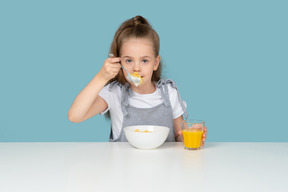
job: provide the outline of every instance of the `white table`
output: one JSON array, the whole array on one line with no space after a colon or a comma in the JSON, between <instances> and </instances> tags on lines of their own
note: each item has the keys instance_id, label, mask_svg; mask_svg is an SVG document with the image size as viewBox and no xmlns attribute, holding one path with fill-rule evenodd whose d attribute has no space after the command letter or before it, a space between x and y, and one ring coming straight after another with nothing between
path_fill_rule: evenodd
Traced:
<instances>
[{"instance_id":1,"label":"white table","mask_svg":"<svg viewBox=\"0 0 288 192\"><path fill-rule=\"evenodd\" d=\"M94 143L0 143L0 192L7 192L90 192L121 191L136 192L140 191L151 192L156 191L160 192L173 191L220 191L263 192L267 191L288 192L288 143L206 143L204 149L197 151L183 150L183 143L166 143L156 150L139 150L134 148L127 143L113 143L98 142Z\"/></svg>"}]
</instances>

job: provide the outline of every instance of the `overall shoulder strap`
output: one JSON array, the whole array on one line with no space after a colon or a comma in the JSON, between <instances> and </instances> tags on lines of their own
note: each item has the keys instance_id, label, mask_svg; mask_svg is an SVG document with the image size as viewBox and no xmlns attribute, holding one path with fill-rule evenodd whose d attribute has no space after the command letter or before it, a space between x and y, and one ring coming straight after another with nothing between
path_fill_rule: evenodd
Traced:
<instances>
[{"instance_id":1,"label":"overall shoulder strap","mask_svg":"<svg viewBox=\"0 0 288 192\"><path fill-rule=\"evenodd\" d=\"M123 114L123 116L125 116L129 113L127 111L128 101L128 97L131 91L129 83L127 82L126 84L121 87L121 107Z\"/></svg>"},{"instance_id":2,"label":"overall shoulder strap","mask_svg":"<svg viewBox=\"0 0 288 192\"><path fill-rule=\"evenodd\" d=\"M111 91L114 86L119 86L121 90L121 108L124 116L126 116L128 113L126 108L128 105L128 95L131 94L131 90L129 88L130 86L128 82L127 81L124 85L117 81L114 81L109 84L109 91Z\"/></svg>"},{"instance_id":3,"label":"overall shoulder strap","mask_svg":"<svg viewBox=\"0 0 288 192\"><path fill-rule=\"evenodd\" d=\"M169 95L167 94L168 92L168 87L166 85L166 81L165 79L161 79L157 82L156 87L160 89L161 95L163 99L164 103L165 106L169 106L170 104Z\"/></svg>"},{"instance_id":4,"label":"overall shoulder strap","mask_svg":"<svg viewBox=\"0 0 288 192\"><path fill-rule=\"evenodd\" d=\"M123 85L117 81L114 81L110 83L109 86L109 90L111 93L112 88L117 85L117 87L118 85L121 89Z\"/></svg>"},{"instance_id":5,"label":"overall shoulder strap","mask_svg":"<svg viewBox=\"0 0 288 192\"><path fill-rule=\"evenodd\" d=\"M187 110L184 103L181 98L180 94L177 88L176 84L173 80L169 79L161 79L157 82L156 86L159 88L160 88L163 99L164 97L164 102L165 104L165 100L169 102L170 104L168 89L168 84L169 84L173 87L171 88L175 88L177 92L178 100L184 112L185 119L188 119L188 115ZM165 94L162 92L165 90ZM163 89L164 86L164 90Z\"/></svg>"}]
</instances>

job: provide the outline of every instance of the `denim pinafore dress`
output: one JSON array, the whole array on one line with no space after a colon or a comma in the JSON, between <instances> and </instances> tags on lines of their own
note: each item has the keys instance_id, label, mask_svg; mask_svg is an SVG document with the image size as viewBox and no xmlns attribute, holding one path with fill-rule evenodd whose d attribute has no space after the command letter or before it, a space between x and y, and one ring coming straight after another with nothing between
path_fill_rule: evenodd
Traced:
<instances>
[{"instance_id":1,"label":"denim pinafore dress","mask_svg":"<svg viewBox=\"0 0 288 192\"><path fill-rule=\"evenodd\" d=\"M113 138L113 131L111 128L110 138L109 142L127 142L123 129L128 126L145 125L149 125L164 126L170 128L169 134L165 142L175 142L175 134L174 125L173 112L169 98L168 88L168 84L169 84L176 89L178 95L178 99L181 106L184 112L186 120L188 117L186 108L181 98L179 92L176 86L175 82L169 79L161 79L157 82L156 86L160 89L163 102L156 106L149 108L139 108L132 106L128 103L128 99L133 93L129 83L123 85L116 81L111 83L109 89L111 90L112 86L116 84L120 86L122 92L121 103L121 107L123 114L123 121L122 128L120 134L118 138Z\"/></svg>"}]
</instances>

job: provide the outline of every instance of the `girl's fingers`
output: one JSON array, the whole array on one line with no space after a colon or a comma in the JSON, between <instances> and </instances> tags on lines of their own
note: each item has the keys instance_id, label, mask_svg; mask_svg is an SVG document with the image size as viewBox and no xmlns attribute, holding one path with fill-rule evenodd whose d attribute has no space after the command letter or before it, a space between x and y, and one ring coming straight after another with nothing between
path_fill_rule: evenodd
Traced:
<instances>
[{"instance_id":1,"label":"girl's fingers","mask_svg":"<svg viewBox=\"0 0 288 192\"><path fill-rule=\"evenodd\" d=\"M108 62L112 64L117 63L118 63L122 60L121 59L120 57L114 57L112 58L108 58Z\"/></svg>"},{"instance_id":2,"label":"girl's fingers","mask_svg":"<svg viewBox=\"0 0 288 192\"><path fill-rule=\"evenodd\" d=\"M203 140L202 144L202 148L204 146L205 142Z\"/></svg>"},{"instance_id":3,"label":"girl's fingers","mask_svg":"<svg viewBox=\"0 0 288 192\"><path fill-rule=\"evenodd\" d=\"M121 67L120 63L121 59L120 57L110 57L106 59L101 69L100 68L100 73L104 79L109 80L113 78L118 74Z\"/></svg>"},{"instance_id":4,"label":"girl's fingers","mask_svg":"<svg viewBox=\"0 0 288 192\"><path fill-rule=\"evenodd\" d=\"M203 140L205 140L207 136L207 127L205 125L204 127Z\"/></svg>"},{"instance_id":5,"label":"girl's fingers","mask_svg":"<svg viewBox=\"0 0 288 192\"><path fill-rule=\"evenodd\" d=\"M119 65L113 64L108 64L110 63L106 64L103 68L104 75L105 73L109 79L113 78L114 77L118 74L121 67L119 63L117 64Z\"/></svg>"},{"instance_id":6,"label":"girl's fingers","mask_svg":"<svg viewBox=\"0 0 288 192\"><path fill-rule=\"evenodd\" d=\"M121 67L120 63L118 62L110 63L112 62L108 62L106 63L105 64L105 68L108 70L117 69L118 71Z\"/></svg>"},{"instance_id":7,"label":"girl's fingers","mask_svg":"<svg viewBox=\"0 0 288 192\"><path fill-rule=\"evenodd\" d=\"M115 70L119 70L121 67L119 63L118 65L112 64L114 65L109 67L112 67L109 69Z\"/></svg>"},{"instance_id":8,"label":"girl's fingers","mask_svg":"<svg viewBox=\"0 0 288 192\"><path fill-rule=\"evenodd\" d=\"M105 70L107 73L112 72L118 72L119 71L121 67L119 66L115 66L117 65L113 66L107 66L105 69Z\"/></svg>"},{"instance_id":9,"label":"girl's fingers","mask_svg":"<svg viewBox=\"0 0 288 192\"><path fill-rule=\"evenodd\" d=\"M176 137L182 136L182 131L178 131Z\"/></svg>"},{"instance_id":10,"label":"girl's fingers","mask_svg":"<svg viewBox=\"0 0 288 192\"><path fill-rule=\"evenodd\" d=\"M202 128L202 125L200 124L194 124L189 128Z\"/></svg>"},{"instance_id":11,"label":"girl's fingers","mask_svg":"<svg viewBox=\"0 0 288 192\"><path fill-rule=\"evenodd\" d=\"M204 126L204 131L202 139L203 142L203 144L206 139L207 135L207 128L208 127Z\"/></svg>"}]
</instances>

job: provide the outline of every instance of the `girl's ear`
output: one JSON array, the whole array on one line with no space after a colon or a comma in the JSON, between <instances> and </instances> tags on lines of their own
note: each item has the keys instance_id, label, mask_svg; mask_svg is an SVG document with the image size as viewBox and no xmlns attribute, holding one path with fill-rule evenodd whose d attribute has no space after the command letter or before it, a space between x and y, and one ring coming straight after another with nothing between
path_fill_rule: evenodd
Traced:
<instances>
[{"instance_id":1,"label":"girl's ear","mask_svg":"<svg viewBox=\"0 0 288 192\"><path fill-rule=\"evenodd\" d=\"M161 60L161 56L159 54L156 58L154 67L153 68L153 69L155 72L158 68Z\"/></svg>"}]
</instances>

